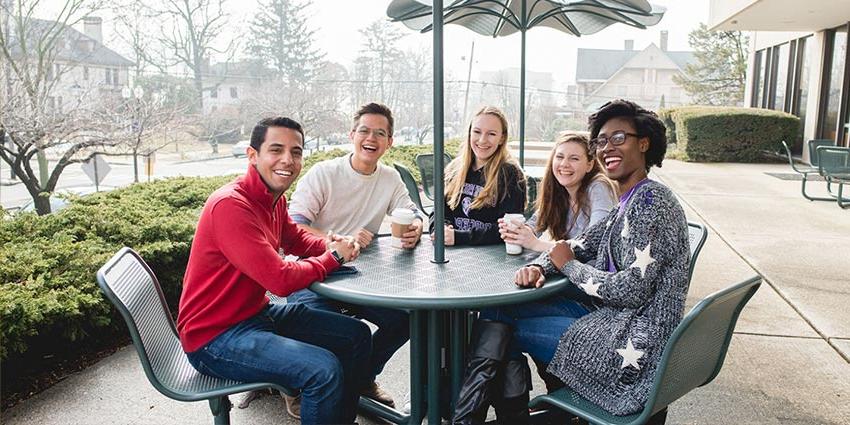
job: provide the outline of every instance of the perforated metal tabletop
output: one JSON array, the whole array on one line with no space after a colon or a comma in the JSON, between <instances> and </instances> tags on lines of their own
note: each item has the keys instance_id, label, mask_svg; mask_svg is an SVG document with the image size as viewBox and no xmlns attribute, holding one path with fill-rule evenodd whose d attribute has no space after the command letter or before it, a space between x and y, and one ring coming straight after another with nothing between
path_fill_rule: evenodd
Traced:
<instances>
[{"instance_id":1,"label":"perforated metal tabletop","mask_svg":"<svg viewBox=\"0 0 850 425\"><path fill-rule=\"evenodd\" d=\"M507 255L503 244L471 247L446 247L447 264L434 264L432 246L426 235L416 249L408 250L391 247L389 237L379 237L368 247L362 251L360 257L350 264L358 268L358 274L330 276L323 282L314 283L310 288L320 294L338 300L358 304L410 309L472 309L498 305L515 304L545 297L560 290L567 282L565 278L548 280L542 289L521 289L513 284L516 270L536 258L537 254L527 250L521 255Z\"/></svg>"}]
</instances>

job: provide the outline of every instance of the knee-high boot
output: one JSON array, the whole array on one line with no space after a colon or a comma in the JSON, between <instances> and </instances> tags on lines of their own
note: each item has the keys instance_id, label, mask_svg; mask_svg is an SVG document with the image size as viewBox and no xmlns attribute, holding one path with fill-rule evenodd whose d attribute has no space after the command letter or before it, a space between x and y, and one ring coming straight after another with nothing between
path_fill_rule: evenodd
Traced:
<instances>
[{"instance_id":1,"label":"knee-high boot","mask_svg":"<svg viewBox=\"0 0 850 425\"><path fill-rule=\"evenodd\" d=\"M501 424L510 425L522 425L530 423L530 419L528 407L529 399L529 393L532 388L531 381L531 373L525 355L522 358L509 360L506 364L504 370L502 395L502 399L496 406L497 423Z\"/></svg>"},{"instance_id":2,"label":"knee-high boot","mask_svg":"<svg viewBox=\"0 0 850 425\"><path fill-rule=\"evenodd\" d=\"M511 337L511 330L509 325L499 322L480 320L473 325L472 351L462 386L459 393L452 419L452 424L483 424L486 418L486 414L491 402L496 394L502 393L502 387L496 388L493 383L504 363L508 344Z\"/></svg>"}]
</instances>

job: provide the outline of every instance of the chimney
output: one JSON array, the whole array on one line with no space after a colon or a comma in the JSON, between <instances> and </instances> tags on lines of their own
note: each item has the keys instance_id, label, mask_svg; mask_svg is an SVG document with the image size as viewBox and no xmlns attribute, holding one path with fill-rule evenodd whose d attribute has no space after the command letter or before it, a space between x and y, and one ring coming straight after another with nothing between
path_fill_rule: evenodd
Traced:
<instances>
[{"instance_id":1,"label":"chimney","mask_svg":"<svg viewBox=\"0 0 850 425\"><path fill-rule=\"evenodd\" d=\"M91 16L83 17L84 31L85 35L93 39L98 43L103 44L102 33L102 18L98 17Z\"/></svg>"},{"instance_id":2,"label":"chimney","mask_svg":"<svg viewBox=\"0 0 850 425\"><path fill-rule=\"evenodd\" d=\"M626 39L624 45L624 50L629 51L633 50L634 48L634 40L628 39Z\"/></svg>"},{"instance_id":3,"label":"chimney","mask_svg":"<svg viewBox=\"0 0 850 425\"><path fill-rule=\"evenodd\" d=\"M664 30L660 31L660 48L661 50L666 52L668 47L668 32L667 30Z\"/></svg>"}]
</instances>

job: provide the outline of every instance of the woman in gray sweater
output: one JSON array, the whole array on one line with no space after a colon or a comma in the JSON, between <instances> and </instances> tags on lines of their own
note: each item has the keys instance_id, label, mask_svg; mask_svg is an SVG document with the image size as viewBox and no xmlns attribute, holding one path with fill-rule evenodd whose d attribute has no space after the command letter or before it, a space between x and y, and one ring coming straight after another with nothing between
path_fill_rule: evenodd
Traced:
<instances>
[{"instance_id":1,"label":"woman in gray sweater","mask_svg":"<svg viewBox=\"0 0 850 425\"><path fill-rule=\"evenodd\" d=\"M520 423L527 420L527 410L517 408L528 400L530 381L522 353L529 353L534 359L550 365L547 370L581 395L614 414L625 415L641 410L647 398L664 345L682 316L688 281L689 249L685 214L672 192L665 186L646 177L651 166L660 166L666 150L665 127L655 114L629 101L617 100L605 105L590 117L591 145L608 176L619 184L619 203L604 220L592 226L578 239L558 242L533 263L517 271L516 284L523 287L542 287L547 275L563 274L591 300L572 301L555 309L539 307L546 302L502 308L487 314L486 320L477 321L473 334L473 351L453 419L453 423L479 423L483 407L498 397L517 409L498 419L503 423ZM501 372L504 379L495 379Z\"/></svg>"}]
</instances>

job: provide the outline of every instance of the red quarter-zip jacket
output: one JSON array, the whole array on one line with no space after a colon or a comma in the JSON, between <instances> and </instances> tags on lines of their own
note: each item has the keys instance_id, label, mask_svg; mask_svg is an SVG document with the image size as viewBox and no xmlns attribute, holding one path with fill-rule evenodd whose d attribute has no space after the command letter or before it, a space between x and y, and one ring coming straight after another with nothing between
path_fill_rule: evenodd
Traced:
<instances>
[{"instance_id":1,"label":"red quarter-zip jacket","mask_svg":"<svg viewBox=\"0 0 850 425\"><path fill-rule=\"evenodd\" d=\"M198 350L230 327L255 315L267 305L270 300L265 295L266 290L282 297L324 279L327 274L339 267L338 263L326 249L325 240L298 228L288 215L285 197L281 196L276 202L254 167L249 166L246 174L214 192L205 203L198 223L189 258L180 301L177 328L184 351L191 352ZM285 253L309 258L295 262L283 260L278 253L280 247Z\"/></svg>"}]
</instances>

